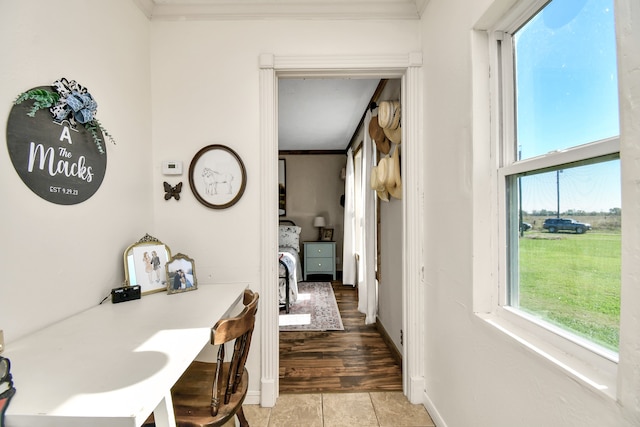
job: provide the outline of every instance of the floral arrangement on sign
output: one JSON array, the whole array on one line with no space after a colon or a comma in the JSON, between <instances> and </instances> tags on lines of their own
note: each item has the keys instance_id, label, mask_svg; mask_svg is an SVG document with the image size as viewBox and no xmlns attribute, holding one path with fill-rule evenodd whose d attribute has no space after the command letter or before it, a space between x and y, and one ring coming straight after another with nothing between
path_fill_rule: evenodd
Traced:
<instances>
[{"instance_id":1,"label":"floral arrangement on sign","mask_svg":"<svg viewBox=\"0 0 640 427\"><path fill-rule=\"evenodd\" d=\"M52 115L55 123L61 123L66 120L73 129L80 123L90 132L101 155L105 153L98 129L115 145L115 141L95 116L97 111L97 103L85 87L79 84L74 80L68 81L65 77L53 82L54 91L40 88L32 89L19 95L13 104L17 105L27 100L34 100L33 106L26 115L34 117L37 111L48 108Z\"/></svg>"}]
</instances>

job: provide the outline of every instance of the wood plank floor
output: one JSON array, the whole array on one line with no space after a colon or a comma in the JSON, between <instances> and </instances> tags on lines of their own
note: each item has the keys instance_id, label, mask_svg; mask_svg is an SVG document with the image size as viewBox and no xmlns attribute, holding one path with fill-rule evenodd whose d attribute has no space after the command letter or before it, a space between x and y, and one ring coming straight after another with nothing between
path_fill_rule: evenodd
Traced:
<instances>
[{"instance_id":1,"label":"wood plank floor","mask_svg":"<svg viewBox=\"0 0 640 427\"><path fill-rule=\"evenodd\" d=\"M401 367L393 356L375 325L364 325L365 316L357 311L357 290L350 286L343 286L338 280L332 283L345 329L344 331L309 332L280 332L280 359L279 376L281 393L339 392L370 391L402 391L402 378Z\"/></svg>"}]
</instances>

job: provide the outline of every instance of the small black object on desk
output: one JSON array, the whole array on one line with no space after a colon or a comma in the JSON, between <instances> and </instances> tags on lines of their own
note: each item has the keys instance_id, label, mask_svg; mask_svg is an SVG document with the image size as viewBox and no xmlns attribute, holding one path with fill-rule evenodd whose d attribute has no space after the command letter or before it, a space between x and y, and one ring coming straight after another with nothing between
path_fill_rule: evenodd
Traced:
<instances>
[{"instance_id":1,"label":"small black object on desk","mask_svg":"<svg viewBox=\"0 0 640 427\"><path fill-rule=\"evenodd\" d=\"M136 285L132 286L128 286L117 288L112 289L111 296L112 294L112 303L118 303L142 298L141 297L141 289L140 285Z\"/></svg>"}]
</instances>

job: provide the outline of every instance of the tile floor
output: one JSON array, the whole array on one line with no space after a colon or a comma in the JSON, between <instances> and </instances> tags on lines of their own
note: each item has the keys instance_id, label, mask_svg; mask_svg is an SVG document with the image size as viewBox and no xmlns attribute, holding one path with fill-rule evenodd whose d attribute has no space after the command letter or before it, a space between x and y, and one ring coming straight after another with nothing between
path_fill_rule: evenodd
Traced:
<instances>
[{"instance_id":1,"label":"tile floor","mask_svg":"<svg viewBox=\"0 0 640 427\"><path fill-rule=\"evenodd\" d=\"M280 394L274 408L263 408L258 405L244 405L244 412L251 427L377 427L434 427L435 425L423 406L411 404L401 392L359 392L351 393ZM223 427L233 427L233 421Z\"/></svg>"}]
</instances>

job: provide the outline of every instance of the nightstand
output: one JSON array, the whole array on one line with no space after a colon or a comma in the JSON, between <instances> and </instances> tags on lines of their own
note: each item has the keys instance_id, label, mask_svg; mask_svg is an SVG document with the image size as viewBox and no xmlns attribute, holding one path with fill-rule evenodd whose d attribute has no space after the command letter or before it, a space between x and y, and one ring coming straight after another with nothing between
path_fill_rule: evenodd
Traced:
<instances>
[{"instance_id":1,"label":"nightstand","mask_svg":"<svg viewBox=\"0 0 640 427\"><path fill-rule=\"evenodd\" d=\"M313 274L326 274L331 275L334 281L336 278L336 267L335 252L336 242L328 241L318 241L314 242L304 242L304 280L307 280L308 275Z\"/></svg>"}]
</instances>

